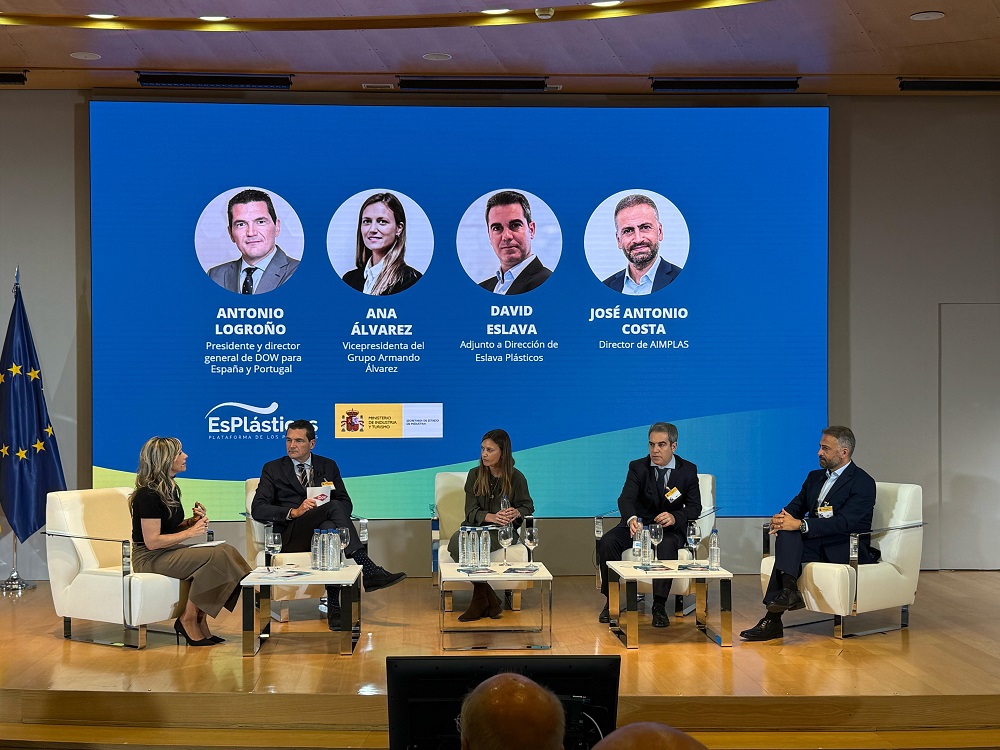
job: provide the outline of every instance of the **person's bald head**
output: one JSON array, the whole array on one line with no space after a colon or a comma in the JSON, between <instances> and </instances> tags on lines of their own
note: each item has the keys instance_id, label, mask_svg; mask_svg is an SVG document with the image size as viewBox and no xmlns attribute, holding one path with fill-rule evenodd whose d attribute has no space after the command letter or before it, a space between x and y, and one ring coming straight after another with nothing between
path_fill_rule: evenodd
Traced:
<instances>
[{"instance_id":1,"label":"person's bald head","mask_svg":"<svg viewBox=\"0 0 1000 750\"><path fill-rule=\"evenodd\" d=\"M631 750L635 749L648 750L708 750L705 746L685 733L667 725L655 722L640 722L626 725L614 731L594 746L593 750Z\"/></svg>"},{"instance_id":2,"label":"person's bald head","mask_svg":"<svg viewBox=\"0 0 1000 750\"><path fill-rule=\"evenodd\" d=\"M487 679L469 693L463 702L460 719L463 750L508 750L512 747L531 747L540 750L562 750L565 727L565 714L560 700L550 691L523 675L504 672Z\"/></svg>"}]
</instances>

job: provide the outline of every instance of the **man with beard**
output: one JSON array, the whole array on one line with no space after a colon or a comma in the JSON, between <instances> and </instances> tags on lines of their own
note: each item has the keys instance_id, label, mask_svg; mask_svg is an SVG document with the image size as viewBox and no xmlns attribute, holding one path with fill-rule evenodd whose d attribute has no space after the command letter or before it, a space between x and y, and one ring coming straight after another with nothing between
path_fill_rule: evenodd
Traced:
<instances>
[{"instance_id":1,"label":"man with beard","mask_svg":"<svg viewBox=\"0 0 1000 750\"><path fill-rule=\"evenodd\" d=\"M804 608L805 603L798 587L803 564L809 562L849 563L850 554L850 534L871 531L876 491L874 479L851 460L856 443L853 432L845 426L830 426L823 430L818 452L819 469L809 473L800 491L790 503L770 520L770 533L775 536L775 562L763 600L768 613L753 627L741 632L741 638L751 641L764 641L783 637L782 612ZM863 564L877 562L880 552L870 545L870 537L862 537L859 546L859 562Z\"/></svg>"},{"instance_id":2,"label":"man with beard","mask_svg":"<svg viewBox=\"0 0 1000 750\"><path fill-rule=\"evenodd\" d=\"M621 199L616 206L614 215L618 245L628 260L628 266L602 282L609 287L626 295L647 295L669 285L680 274L681 268L661 258L659 254L659 244L663 238L663 229L655 203L647 195L633 194Z\"/></svg>"}]
</instances>

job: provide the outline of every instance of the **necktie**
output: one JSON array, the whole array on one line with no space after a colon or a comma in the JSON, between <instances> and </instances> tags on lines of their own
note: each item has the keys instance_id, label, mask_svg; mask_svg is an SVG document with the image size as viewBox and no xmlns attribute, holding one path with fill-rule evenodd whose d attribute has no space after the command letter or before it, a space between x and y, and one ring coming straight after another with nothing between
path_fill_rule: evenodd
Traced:
<instances>
[{"instance_id":1,"label":"necktie","mask_svg":"<svg viewBox=\"0 0 1000 750\"><path fill-rule=\"evenodd\" d=\"M308 474L308 466L302 462L297 465L297 473L300 484L305 488L307 488L309 479Z\"/></svg>"},{"instance_id":2,"label":"necktie","mask_svg":"<svg viewBox=\"0 0 1000 750\"><path fill-rule=\"evenodd\" d=\"M666 476L668 469L664 467L655 467L657 476L656 480L658 495L658 497L661 501L665 495Z\"/></svg>"},{"instance_id":3,"label":"necktie","mask_svg":"<svg viewBox=\"0 0 1000 750\"><path fill-rule=\"evenodd\" d=\"M244 270L245 278L242 285L241 293L245 295L253 295L253 274L256 269L255 267L249 267Z\"/></svg>"}]
</instances>

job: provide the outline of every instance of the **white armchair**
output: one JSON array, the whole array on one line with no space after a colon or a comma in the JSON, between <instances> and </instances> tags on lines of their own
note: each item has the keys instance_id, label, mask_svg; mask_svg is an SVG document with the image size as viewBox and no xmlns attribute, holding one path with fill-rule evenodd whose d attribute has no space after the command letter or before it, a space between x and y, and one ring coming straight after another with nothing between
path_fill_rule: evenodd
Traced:
<instances>
[{"instance_id":1,"label":"white armchair","mask_svg":"<svg viewBox=\"0 0 1000 750\"><path fill-rule=\"evenodd\" d=\"M264 537L264 525L251 517L251 505L259 483L259 478L250 478L245 480L245 488L246 548L248 561L257 568L265 565ZM325 594L325 587L321 585L272 586L272 608L277 606L277 612L272 611L272 617L281 622L287 622L289 618L288 601L319 598ZM273 557L273 565L279 566L291 563L304 570L309 570L311 566L311 552L299 552L287 553L283 552ZM353 560L347 560L347 564L356 565Z\"/></svg>"},{"instance_id":2,"label":"white armchair","mask_svg":"<svg viewBox=\"0 0 1000 750\"><path fill-rule=\"evenodd\" d=\"M439 539L432 539L432 546L437 543L436 558L438 564L455 562L448 550L448 543L454 533L459 530L465 519L465 484L468 472L440 472L435 475L435 499L436 513L439 520ZM527 548L519 543L510 546L507 551L507 561L518 564L528 561ZM520 610L521 590L531 587L531 581L522 583L511 584L511 605L514 610ZM451 589L445 589L445 611L452 611L453 605ZM499 561L503 559L503 548L491 549L491 561ZM436 585L441 585L436 567L433 580Z\"/></svg>"},{"instance_id":3,"label":"white armchair","mask_svg":"<svg viewBox=\"0 0 1000 750\"><path fill-rule=\"evenodd\" d=\"M698 559L707 559L707 545L711 531L715 528L716 512L716 480L714 475L698 473L698 477L702 508L702 515L696 520L702 541L699 545ZM693 579L679 579L672 581L671 594L675 596L675 614L679 616L688 614L694 610L695 605L693 601L686 601L685 597L691 597L695 594ZM691 555L687 548L681 548L678 552L678 560L691 560ZM635 560L631 547L622 553L622 560L627 561ZM652 592L652 585L648 583L639 583L639 591ZM703 549L704 555L700 554Z\"/></svg>"},{"instance_id":4,"label":"white armchair","mask_svg":"<svg viewBox=\"0 0 1000 750\"><path fill-rule=\"evenodd\" d=\"M908 606L914 602L921 560L923 528L922 511L922 489L918 485L877 482L871 537L882 554L878 563L859 565L857 555L860 534L851 534L851 561L847 564L813 562L805 564L798 583L808 610L834 615L834 636L841 638L894 630L908 627ZM854 630L859 624L858 615L899 607L899 626L879 627L866 630ZM761 586L765 592L775 559L770 556L770 537L764 525L764 557L761 563Z\"/></svg>"},{"instance_id":5,"label":"white armchair","mask_svg":"<svg viewBox=\"0 0 1000 750\"><path fill-rule=\"evenodd\" d=\"M112 488L48 492L46 511L47 558L52 598L57 615L64 619L64 638L142 649L146 646L146 625L178 617L186 605L188 583L154 573L136 573L131 570L131 544L132 523L128 503L131 488ZM73 638L72 618L122 625L122 640L110 640Z\"/></svg>"}]
</instances>

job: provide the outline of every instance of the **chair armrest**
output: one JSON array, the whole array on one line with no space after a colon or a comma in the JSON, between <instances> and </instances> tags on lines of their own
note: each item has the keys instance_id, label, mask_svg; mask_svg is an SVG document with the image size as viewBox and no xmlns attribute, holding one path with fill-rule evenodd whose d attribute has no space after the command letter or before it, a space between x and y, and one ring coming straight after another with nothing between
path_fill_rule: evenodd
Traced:
<instances>
[{"instance_id":1,"label":"chair armrest","mask_svg":"<svg viewBox=\"0 0 1000 750\"><path fill-rule=\"evenodd\" d=\"M58 532L49 532L44 532L46 536L94 541L111 542L122 544L122 573L123 577L127 576L131 574L131 540L127 539L97 537L85 535L73 534Z\"/></svg>"},{"instance_id":2,"label":"chair armrest","mask_svg":"<svg viewBox=\"0 0 1000 750\"><path fill-rule=\"evenodd\" d=\"M891 531L896 531L920 528L927 524L923 522L911 523L879 528L864 532L856 532L850 534L850 564L856 571L859 563L858 559L860 542L860 538L864 536L871 536Z\"/></svg>"}]
</instances>

